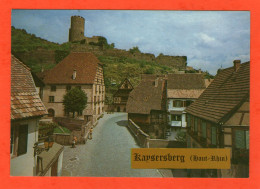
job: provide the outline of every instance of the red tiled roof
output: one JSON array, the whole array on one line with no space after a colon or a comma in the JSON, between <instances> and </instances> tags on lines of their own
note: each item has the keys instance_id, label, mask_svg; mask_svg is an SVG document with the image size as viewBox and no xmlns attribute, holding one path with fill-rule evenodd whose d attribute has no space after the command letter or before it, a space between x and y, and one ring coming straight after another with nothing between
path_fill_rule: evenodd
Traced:
<instances>
[{"instance_id":1,"label":"red tiled roof","mask_svg":"<svg viewBox=\"0 0 260 189\"><path fill-rule=\"evenodd\" d=\"M96 56L95 55L91 53L81 52L75 52L71 53L59 63L52 69L47 72L44 78L44 83L47 84L93 84L96 74L98 66L100 63ZM76 77L74 80L72 77L74 70L76 70Z\"/></svg>"},{"instance_id":2,"label":"red tiled roof","mask_svg":"<svg viewBox=\"0 0 260 189\"><path fill-rule=\"evenodd\" d=\"M126 111L129 113L146 114L150 114L151 109L152 110L163 110L163 93L165 84L165 80L162 78L158 78L154 75L150 75L152 76L143 77L143 78L138 86L132 90L129 96L126 107ZM158 79L158 86L155 86L155 82L156 78Z\"/></svg>"},{"instance_id":3,"label":"red tiled roof","mask_svg":"<svg viewBox=\"0 0 260 189\"><path fill-rule=\"evenodd\" d=\"M35 116L41 116L47 114L47 112L36 90L36 88L29 68L22 63L16 58L12 55L11 60L11 118L12 120L16 119L27 118Z\"/></svg>"},{"instance_id":4,"label":"red tiled roof","mask_svg":"<svg viewBox=\"0 0 260 189\"><path fill-rule=\"evenodd\" d=\"M167 85L167 89L204 89L206 88L205 81L202 74L192 73L189 73L185 74L169 74L168 77Z\"/></svg>"},{"instance_id":5,"label":"red tiled roof","mask_svg":"<svg viewBox=\"0 0 260 189\"><path fill-rule=\"evenodd\" d=\"M245 100L249 98L250 64L249 62L240 65L239 69L236 71L234 71L234 67L227 68L219 72L213 81L209 86L195 102L185 110L188 113L201 118L207 120L211 121L215 123L224 122L226 117L239 107Z\"/></svg>"},{"instance_id":6,"label":"red tiled roof","mask_svg":"<svg viewBox=\"0 0 260 189\"><path fill-rule=\"evenodd\" d=\"M167 92L167 98L179 98L192 99L196 99L201 95L204 90L205 89L192 89L188 90L186 89L168 89Z\"/></svg>"},{"instance_id":7,"label":"red tiled roof","mask_svg":"<svg viewBox=\"0 0 260 189\"><path fill-rule=\"evenodd\" d=\"M203 74L191 73L188 73L184 74L170 74L168 75L167 86L167 98L198 98L205 89L206 87L205 79L203 78Z\"/></svg>"}]
</instances>

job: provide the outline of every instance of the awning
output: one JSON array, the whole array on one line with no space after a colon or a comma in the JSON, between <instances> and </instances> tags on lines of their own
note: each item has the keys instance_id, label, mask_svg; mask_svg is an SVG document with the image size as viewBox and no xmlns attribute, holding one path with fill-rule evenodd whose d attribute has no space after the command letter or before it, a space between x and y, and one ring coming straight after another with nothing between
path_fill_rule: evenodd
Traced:
<instances>
[{"instance_id":1,"label":"awning","mask_svg":"<svg viewBox=\"0 0 260 189\"><path fill-rule=\"evenodd\" d=\"M183 114L183 111L170 110L170 114L179 115Z\"/></svg>"}]
</instances>

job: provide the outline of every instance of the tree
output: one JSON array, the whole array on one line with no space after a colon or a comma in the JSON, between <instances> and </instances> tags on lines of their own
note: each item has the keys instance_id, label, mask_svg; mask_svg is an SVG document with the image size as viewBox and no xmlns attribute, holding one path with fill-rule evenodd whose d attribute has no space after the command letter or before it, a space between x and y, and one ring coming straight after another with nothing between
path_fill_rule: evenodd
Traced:
<instances>
[{"instance_id":1,"label":"tree","mask_svg":"<svg viewBox=\"0 0 260 189\"><path fill-rule=\"evenodd\" d=\"M73 117L75 116L75 112L79 113L78 114L82 113L82 111L86 108L87 102L87 96L85 92L77 87L73 88L66 93L63 98L63 103L65 112L70 113L68 112L72 112L73 113Z\"/></svg>"},{"instance_id":2,"label":"tree","mask_svg":"<svg viewBox=\"0 0 260 189\"><path fill-rule=\"evenodd\" d=\"M137 53L141 53L141 52L138 47L139 46L136 46L132 48L128 51L132 54Z\"/></svg>"}]
</instances>

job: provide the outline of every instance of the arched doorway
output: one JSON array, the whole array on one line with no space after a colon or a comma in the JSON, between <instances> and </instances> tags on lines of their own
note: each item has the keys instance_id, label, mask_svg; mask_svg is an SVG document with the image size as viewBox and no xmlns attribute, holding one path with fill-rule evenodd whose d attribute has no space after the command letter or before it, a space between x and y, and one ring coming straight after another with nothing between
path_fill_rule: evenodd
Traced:
<instances>
[{"instance_id":1,"label":"arched doorway","mask_svg":"<svg viewBox=\"0 0 260 189\"><path fill-rule=\"evenodd\" d=\"M48 117L54 117L55 115L55 111L52 109L48 109Z\"/></svg>"}]
</instances>

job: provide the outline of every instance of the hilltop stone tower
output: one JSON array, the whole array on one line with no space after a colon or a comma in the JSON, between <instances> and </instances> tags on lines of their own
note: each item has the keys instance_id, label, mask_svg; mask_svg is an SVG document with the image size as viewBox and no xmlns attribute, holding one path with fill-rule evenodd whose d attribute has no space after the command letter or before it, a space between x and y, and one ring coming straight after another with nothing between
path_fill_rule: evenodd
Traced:
<instances>
[{"instance_id":1,"label":"hilltop stone tower","mask_svg":"<svg viewBox=\"0 0 260 189\"><path fill-rule=\"evenodd\" d=\"M71 26L69 30L69 42L80 41L84 39L85 39L84 33L85 25L85 19L83 17L79 16L72 16L71 19Z\"/></svg>"}]
</instances>

